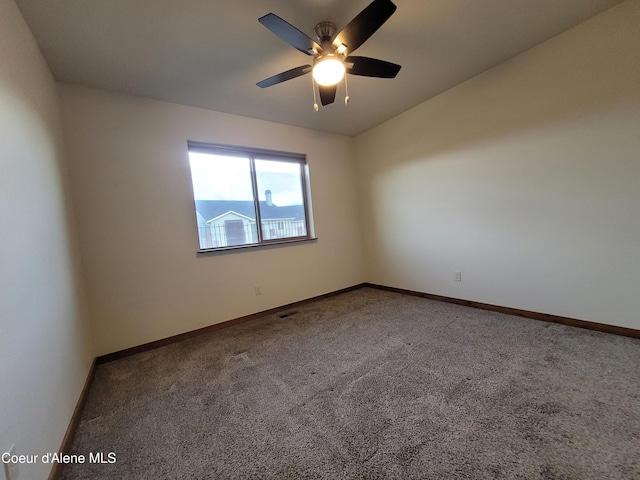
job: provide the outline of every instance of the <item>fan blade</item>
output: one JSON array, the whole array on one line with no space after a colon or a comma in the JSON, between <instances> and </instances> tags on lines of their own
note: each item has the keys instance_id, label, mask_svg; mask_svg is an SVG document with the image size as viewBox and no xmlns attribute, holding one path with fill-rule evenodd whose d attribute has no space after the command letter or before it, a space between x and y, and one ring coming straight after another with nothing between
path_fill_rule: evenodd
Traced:
<instances>
[{"instance_id":1,"label":"fan blade","mask_svg":"<svg viewBox=\"0 0 640 480\"><path fill-rule=\"evenodd\" d=\"M375 0L361 12L340 32L335 37L332 44L335 48L339 48L341 44L346 46L346 53L350 54L360 46L383 25L386 21L396 10L396 6L389 0Z\"/></svg>"},{"instance_id":2,"label":"fan blade","mask_svg":"<svg viewBox=\"0 0 640 480\"><path fill-rule=\"evenodd\" d=\"M319 44L306 35L295 27L273 13L270 13L257 20L273 33L290 45L302 52L308 55L314 55L315 52L323 51Z\"/></svg>"},{"instance_id":3,"label":"fan blade","mask_svg":"<svg viewBox=\"0 0 640 480\"><path fill-rule=\"evenodd\" d=\"M402 66L393 63L377 59L367 57L355 56L350 56L345 59L345 63L347 68L347 73L363 76L383 78L395 78ZM353 64L350 68L349 64Z\"/></svg>"},{"instance_id":4,"label":"fan blade","mask_svg":"<svg viewBox=\"0 0 640 480\"><path fill-rule=\"evenodd\" d=\"M261 81L257 83L257 86L264 88L281 83L288 80L298 77L310 72L313 66L309 65L303 65L278 74Z\"/></svg>"},{"instance_id":5,"label":"fan blade","mask_svg":"<svg viewBox=\"0 0 640 480\"><path fill-rule=\"evenodd\" d=\"M337 88L337 84L332 86L319 86L319 90L321 99L321 104L324 106L333 103L335 99Z\"/></svg>"}]
</instances>

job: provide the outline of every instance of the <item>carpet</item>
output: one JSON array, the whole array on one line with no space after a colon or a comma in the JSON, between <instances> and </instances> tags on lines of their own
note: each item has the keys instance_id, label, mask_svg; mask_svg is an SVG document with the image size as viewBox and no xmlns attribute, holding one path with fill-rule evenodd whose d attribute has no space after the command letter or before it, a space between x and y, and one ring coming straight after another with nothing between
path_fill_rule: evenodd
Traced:
<instances>
[{"instance_id":1,"label":"carpet","mask_svg":"<svg viewBox=\"0 0 640 480\"><path fill-rule=\"evenodd\" d=\"M361 288L282 312L289 316L271 315L98 366L70 453L87 456L91 453L115 454L116 463L69 464L63 470L62 479L374 479L640 479L640 340L527 319L370 288Z\"/></svg>"}]
</instances>

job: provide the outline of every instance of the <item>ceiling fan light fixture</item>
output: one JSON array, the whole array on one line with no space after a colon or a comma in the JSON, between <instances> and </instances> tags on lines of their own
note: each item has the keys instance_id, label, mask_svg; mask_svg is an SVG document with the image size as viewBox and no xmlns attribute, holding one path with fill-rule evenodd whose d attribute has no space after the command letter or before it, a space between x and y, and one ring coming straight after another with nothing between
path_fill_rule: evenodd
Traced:
<instances>
[{"instance_id":1,"label":"ceiling fan light fixture","mask_svg":"<svg viewBox=\"0 0 640 480\"><path fill-rule=\"evenodd\" d=\"M332 86L338 84L345 75L346 69L343 61L334 55L326 55L318 59L314 65L312 74L315 81L322 86Z\"/></svg>"},{"instance_id":2,"label":"ceiling fan light fixture","mask_svg":"<svg viewBox=\"0 0 640 480\"><path fill-rule=\"evenodd\" d=\"M317 112L316 91L320 93L321 104L325 106L334 103L338 84L344 79L345 87L345 104L349 101L346 74L368 77L387 78L395 78L401 66L386 61L368 57L354 56L353 52L371 37L389 18L395 12L396 7L392 0L372 0L370 4L357 15L340 32L332 22L326 21L318 23L314 29L318 41L313 39L283 19L271 12L257 20L278 37L300 52L313 57L312 65L307 64L279 73L257 83L258 87L265 88L311 73L314 98L314 108Z\"/></svg>"}]
</instances>

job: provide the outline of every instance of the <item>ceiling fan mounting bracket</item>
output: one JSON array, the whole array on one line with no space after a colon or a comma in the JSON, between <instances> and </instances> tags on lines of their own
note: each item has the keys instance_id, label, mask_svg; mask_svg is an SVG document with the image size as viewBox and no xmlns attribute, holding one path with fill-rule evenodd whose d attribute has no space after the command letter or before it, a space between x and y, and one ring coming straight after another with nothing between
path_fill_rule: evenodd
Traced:
<instances>
[{"instance_id":1,"label":"ceiling fan mounting bracket","mask_svg":"<svg viewBox=\"0 0 640 480\"><path fill-rule=\"evenodd\" d=\"M326 42L330 42L338 28L332 22L327 21L318 23L315 27L314 30L320 42L323 47Z\"/></svg>"}]
</instances>

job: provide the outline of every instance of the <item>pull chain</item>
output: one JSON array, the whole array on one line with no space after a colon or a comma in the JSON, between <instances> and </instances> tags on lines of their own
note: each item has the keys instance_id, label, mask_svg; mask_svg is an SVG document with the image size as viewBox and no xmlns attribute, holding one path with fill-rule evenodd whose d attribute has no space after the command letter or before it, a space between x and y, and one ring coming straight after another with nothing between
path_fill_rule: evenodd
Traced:
<instances>
[{"instance_id":1,"label":"pull chain","mask_svg":"<svg viewBox=\"0 0 640 480\"><path fill-rule=\"evenodd\" d=\"M318 112L319 109L316 98L316 92L315 81L312 74L311 79L312 77L312 86L314 102L313 107L315 112Z\"/></svg>"},{"instance_id":2,"label":"pull chain","mask_svg":"<svg viewBox=\"0 0 640 480\"><path fill-rule=\"evenodd\" d=\"M350 98L348 92L348 88L347 75L346 72L344 76L345 86L345 100L344 98L345 105L348 105Z\"/></svg>"}]
</instances>

